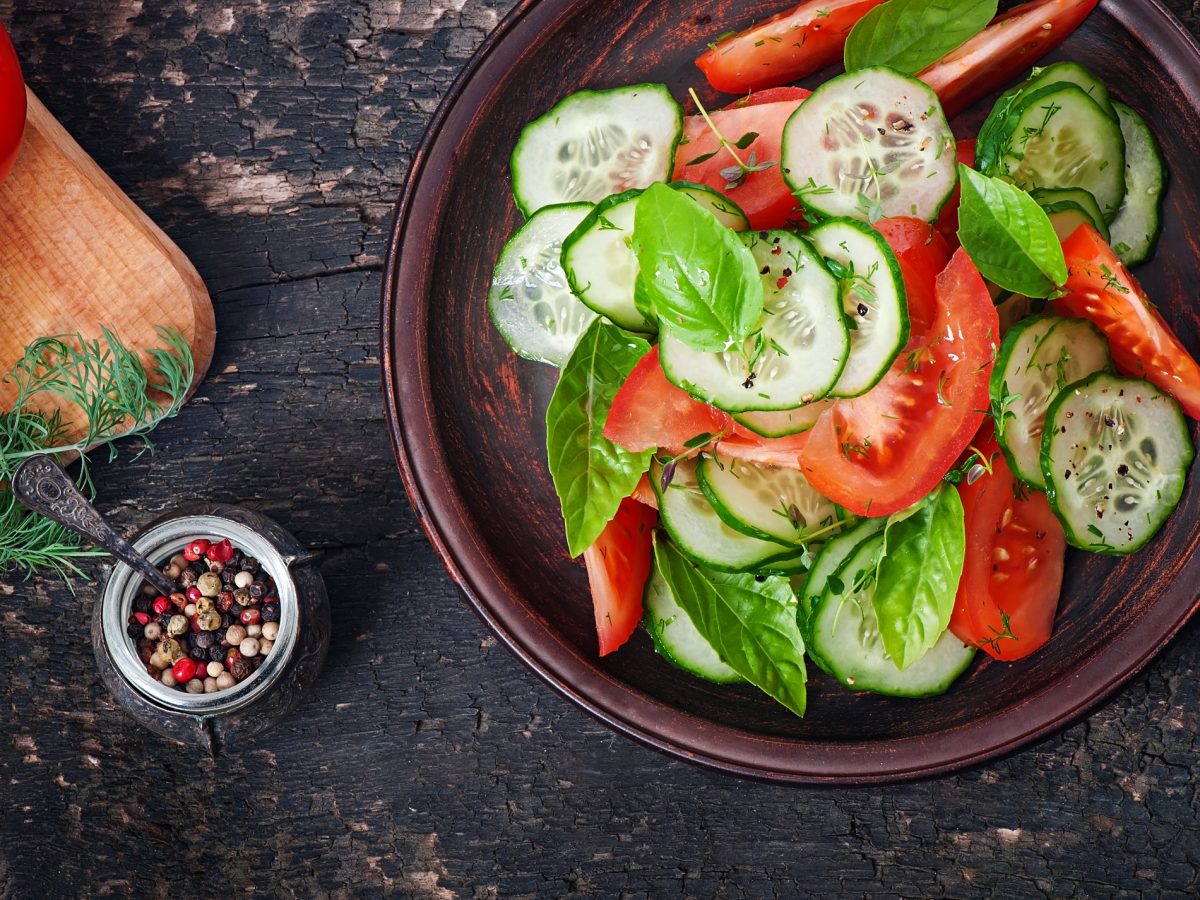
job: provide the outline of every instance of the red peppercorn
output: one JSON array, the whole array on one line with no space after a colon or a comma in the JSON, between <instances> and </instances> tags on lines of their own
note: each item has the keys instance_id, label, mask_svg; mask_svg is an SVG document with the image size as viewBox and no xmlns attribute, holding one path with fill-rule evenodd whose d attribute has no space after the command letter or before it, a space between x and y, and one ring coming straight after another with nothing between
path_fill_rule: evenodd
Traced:
<instances>
[{"instance_id":1,"label":"red peppercorn","mask_svg":"<svg viewBox=\"0 0 1200 900\"><path fill-rule=\"evenodd\" d=\"M242 611L239 618L243 625L252 625L258 623L261 618L261 613L259 609L255 608L247 608Z\"/></svg>"},{"instance_id":2,"label":"red peppercorn","mask_svg":"<svg viewBox=\"0 0 1200 900\"><path fill-rule=\"evenodd\" d=\"M164 596L158 596L154 601L152 607L153 610L156 614L161 615L171 608L171 602Z\"/></svg>"},{"instance_id":3,"label":"red peppercorn","mask_svg":"<svg viewBox=\"0 0 1200 900\"><path fill-rule=\"evenodd\" d=\"M184 593L176 593L171 595L170 600L177 610L182 611L188 602L188 601Z\"/></svg>"},{"instance_id":4,"label":"red peppercorn","mask_svg":"<svg viewBox=\"0 0 1200 900\"><path fill-rule=\"evenodd\" d=\"M193 614L189 619L191 630L194 633L200 633L202 630L200 623L198 614Z\"/></svg>"},{"instance_id":5,"label":"red peppercorn","mask_svg":"<svg viewBox=\"0 0 1200 900\"><path fill-rule=\"evenodd\" d=\"M183 552L184 557L190 562L195 562L205 555L211 544L207 539L198 538L187 545Z\"/></svg>"},{"instance_id":6,"label":"red peppercorn","mask_svg":"<svg viewBox=\"0 0 1200 900\"><path fill-rule=\"evenodd\" d=\"M207 550L206 555L208 559L215 562L224 563L229 561L232 557L233 551L231 543L227 538L217 543L211 545Z\"/></svg>"},{"instance_id":7,"label":"red peppercorn","mask_svg":"<svg viewBox=\"0 0 1200 900\"><path fill-rule=\"evenodd\" d=\"M175 663L172 670L174 677L179 684L184 684L195 676L196 672L196 662L189 658L184 658Z\"/></svg>"},{"instance_id":8,"label":"red peppercorn","mask_svg":"<svg viewBox=\"0 0 1200 900\"><path fill-rule=\"evenodd\" d=\"M197 603L203 595L197 586L188 587L185 593L186 599L191 603Z\"/></svg>"},{"instance_id":9,"label":"red peppercorn","mask_svg":"<svg viewBox=\"0 0 1200 900\"><path fill-rule=\"evenodd\" d=\"M217 599L216 606L219 612L227 614L234 604L234 598L232 593L228 591L224 591L219 594Z\"/></svg>"},{"instance_id":10,"label":"red peppercorn","mask_svg":"<svg viewBox=\"0 0 1200 900\"><path fill-rule=\"evenodd\" d=\"M150 622L150 616L144 612L136 612L134 617L138 623L144 626Z\"/></svg>"},{"instance_id":11,"label":"red peppercorn","mask_svg":"<svg viewBox=\"0 0 1200 900\"><path fill-rule=\"evenodd\" d=\"M227 650L225 657L225 665L227 669L230 668L235 661L241 658L240 650L236 647L232 647Z\"/></svg>"}]
</instances>

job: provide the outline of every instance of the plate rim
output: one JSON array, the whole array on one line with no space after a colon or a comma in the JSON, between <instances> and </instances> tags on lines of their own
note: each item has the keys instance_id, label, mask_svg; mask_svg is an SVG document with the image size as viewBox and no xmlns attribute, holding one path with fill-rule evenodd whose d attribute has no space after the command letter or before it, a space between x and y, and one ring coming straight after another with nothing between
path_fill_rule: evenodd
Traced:
<instances>
[{"instance_id":1,"label":"plate rim","mask_svg":"<svg viewBox=\"0 0 1200 900\"><path fill-rule=\"evenodd\" d=\"M402 253L408 234L435 235L445 200L421 188L439 182L454 154L432 154L450 125L466 128L471 122L472 99L490 92L477 78L480 71L496 62L497 49L516 31L535 33L587 0L520 0L484 41L454 81L425 130L396 203L387 243L380 307L382 389L389 435L405 489L426 535L448 574L482 621L516 658L559 694L615 730L669 756L727 774L773 782L813 785L857 785L899 783L950 774L991 762L1065 729L1091 712L1140 671L1174 638L1200 606L1199 592L1175 622L1166 622L1165 598L1061 680L994 716L919 735L875 741L807 741L756 734L681 711L644 693L601 668L557 635L488 564L486 551L471 537L469 516L445 477L432 477L446 469L440 446L434 440L436 427L420 350L426 336L425 322L405 314L401 285L427 290L430 253ZM1177 85L1186 76L1200 86L1200 43L1160 0L1102 0L1099 8L1150 47L1174 42L1178 53L1190 54L1195 64L1190 70L1170 73ZM424 486L430 478L442 488L442 496L431 495ZM1187 573L1178 570L1168 593ZM521 56L521 49L513 47L509 64ZM1195 552L1179 566L1200 561Z\"/></svg>"}]
</instances>

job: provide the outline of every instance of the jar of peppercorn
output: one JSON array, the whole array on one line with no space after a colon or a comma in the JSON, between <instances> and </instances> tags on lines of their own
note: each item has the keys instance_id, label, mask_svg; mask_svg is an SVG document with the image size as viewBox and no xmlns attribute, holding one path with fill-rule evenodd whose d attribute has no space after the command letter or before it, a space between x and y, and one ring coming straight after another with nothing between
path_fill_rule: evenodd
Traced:
<instances>
[{"instance_id":1,"label":"jar of peppercorn","mask_svg":"<svg viewBox=\"0 0 1200 900\"><path fill-rule=\"evenodd\" d=\"M130 541L136 549L167 574L179 580L180 592L170 598L152 597L141 577L122 562L115 563L91 622L94 651L103 681L119 703L143 725L172 740L204 747L215 755L235 742L267 730L289 713L314 683L328 650L330 631L328 598L314 559L290 534L262 514L232 506L204 504L158 519ZM242 618L222 627L232 611ZM237 637L240 646L224 646Z\"/></svg>"}]
</instances>

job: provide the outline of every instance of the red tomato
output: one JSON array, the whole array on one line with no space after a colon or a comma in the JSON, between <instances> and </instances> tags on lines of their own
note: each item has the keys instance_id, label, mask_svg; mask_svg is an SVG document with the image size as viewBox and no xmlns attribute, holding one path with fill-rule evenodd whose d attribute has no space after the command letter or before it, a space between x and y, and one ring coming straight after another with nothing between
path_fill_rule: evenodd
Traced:
<instances>
[{"instance_id":1,"label":"red tomato","mask_svg":"<svg viewBox=\"0 0 1200 900\"><path fill-rule=\"evenodd\" d=\"M922 72L917 76L937 92L947 116L955 116L991 92L1026 74L1041 57L1057 47L1080 25L1100 0L1032 0L997 17L988 28Z\"/></svg>"},{"instance_id":2,"label":"red tomato","mask_svg":"<svg viewBox=\"0 0 1200 900\"><path fill-rule=\"evenodd\" d=\"M765 438L734 426L735 433L722 440L716 445L715 452L720 457L736 459L763 465L797 469L801 468L801 453L809 441L809 434L805 433L781 438Z\"/></svg>"},{"instance_id":3,"label":"red tomato","mask_svg":"<svg viewBox=\"0 0 1200 900\"><path fill-rule=\"evenodd\" d=\"M959 226L958 212L960 201L960 187L956 185L950 198L940 212L936 227L951 247L957 248L959 243L957 234ZM957 141L957 161L966 166L974 168L977 140L971 139Z\"/></svg>"},{"instance_id":4,"label":"red tomato","mask_svg":"<svg viewBox=\"0 0 1200 900\"><path fill-rule=\"evenodd\" d=\"M804 88L785 86L755 91L729 104L725 109L737 109L778 102L798 102L808 98L812 92Z\"/></svg>"},{"instance_id":5,"label":"red tomato","mask_svg":"<svg viewBox=\"0 0 1200 900\"><path fill-rule=\"evenodd\" d=\"M727 195L743 209L753 230L766 230L785 227L791 219L799 217L798 202L784 181L780 167L782 132L788 119L802 101L794 99L788 101L754 104L711 112L711 118L726 140L735 143L751 132L759 136L744 149L736 151L745 163L753 152L757 163L771 161L777 164L768 169L748 174L738 187L726 190L727 180L719 173L735 163L730 153L723 149L702 116L688 116L684 123L684 141L678 149L673 178L707 185ZM698 164L687 164L695 159L703 159Z\"/></svg>"},{"instance_id":6,"label":"red tomato","mask_svg":"<svg viewBox=\"0 0 1200 900\"><path fill-rule=\"evenodd\" d=\"M615 518L608 524L595 543L583 553L593 601L600 655L604 656L616 650L626 642L642 618L644 589L651 567L653 530L657 522L657 512L630 497L622 501Z\"/></svg>"},{"instance_id":7,"label":"red tomato","mask_svg":"<svg viewBox=\"0 0 1200 900\"><path fill-rule=\"evenodd\" d=\"M847 36L854 25L883 0L807 0L794 8L776 15L739 33L718 41L695 61L715 89L729 93L739 93L782 85L799 79L841 60Z\"/></svg>"},{"instance_id":8,"label":"red tomato","mask_svg":"<svg viewBox=\"0 0 1200 900\"><path fill-rule=\"evenodd\" d=\"M0 182L4 179L10 170L18 153L26 119L26 94L19 64L14 48L4 28L0 25Z\"/></svg>"},{"instance_id":9,"label":"red tomato","mask_svg":"<svg viewBox=\"0 0 1200 900\"><path fill-rule=\"evenodd\" d=\"M965 511L966 553L964 567L949 628L962 642L980 647L996 659L1011 661L1027 656L1049 640L1061 591L1066 543L1063 529L1043 493L1020 490L988 426L974 444L990 461L991 471L970 484L965 481L958 487Z\"/></svg>"},{"instance_id":10,"label":"red tomato","mask_svg":"<svg viewBox=\"0 0 1200 900\"><path fill-rule=\"evenodd\" d=\"M976 434L988 408L988 382L994 364L999 331L997 314L984 280L961 248L937 279L935 316L927 331L915 332L907 347L880 383L861 398L838 401L818 422L802 455L802 470L818 491L857 515L880 517L910 506L933 489Z\"/></svg>"},{"instance_id":11,"label":"red tomato","mask_svg":"<svg viewBox=\"0 0 1200 900\"><path fill-rule=\"evenodd\" d=\"M632 452L661 448L671 454L683 453L686 442L703 433L719 434L730 423L727 414L698 401L668 381L659 363L659 351L656 345L636 365L615 397L604 427L604 437Z\"/></svg>"},{"instance_id":12,"label":"red tomato","mask_svg":"<svg viewBox=\"0 0 1200 900\"><path fill-rule=\"evenodd\" d=\"M650 481L648 475L644 474L630 497L643 505L654 509L658 509L658 500Z\"/></svg>"},{"instance_id":13,"label":"red tomato","mask_svg":"<svg viewBox=\"0 0 1200 900\"><path fill-rule=\"evenodd\" d=\"M951 252L944 237L927 222L911 217L895 217L877 221L874 226L883 236L897 258L906 290L911 327L914 332L923 332L932 324L936 311L936 281L951 259Z\"/></svg>"},{"instance_id":14,"label":"red tomato","mask_svg":"<svg viewBox=\"0 0 1200 900\"><path fill-rule=\"evenodd\" d=\"M1115 364L1122 373L1147 379L1175 398L1190 417L1200 419L1200 367L1161 315L1152 305L1139 285L1093 226L1084 223L1064 242L1063 248L1069 270L1064 296L1050 304L1058 313L1088 319L1105 333L1110 343Z\"/></svg>"}]
</instances>

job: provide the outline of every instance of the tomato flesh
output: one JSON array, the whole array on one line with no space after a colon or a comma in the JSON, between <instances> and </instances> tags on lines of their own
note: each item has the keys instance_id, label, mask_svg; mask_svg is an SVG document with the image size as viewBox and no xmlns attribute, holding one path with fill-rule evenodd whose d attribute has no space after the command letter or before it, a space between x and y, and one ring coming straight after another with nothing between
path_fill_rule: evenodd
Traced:
<instances>
[{"instance_id":1,"label":"tomato flesh","mask_svg":"<svg viewBox=\"0 0 1200 900\"><path fill-rule=\"evenodd\" d=\"M697 59L696 63L715 90L731 93L739 93L782 85L800 79L842 59L845 42L853 26L883 0L806 0L797 6L752 26L747 30L718 41Z\"/></svg>"},{"instance_id":2,"label":"tomato flesh","mask_svg":"<svg viewBox=\"0 0 1200 900\"><path fill-rule=\"evenodd\" d=\"M784 181L780 166L782 135L785 123L803 100L794 99L776 102L751 104L715 111L710 114L714 124L727 141L736 143L751 132L759 136L737 153L748 164L750 155L754 154L756 163L775 162L771 168L747 174L736 187L728 188L729 180L720 173L736 163L731 154L720 146L720 142L702 116L688 116L684 122L684 139L677 151L673 178L706 185L726 195L742 208L753 230L767 230L785 227L791 220L800 218L798 202Z\"/></svg>"},{"instance_id":3,"label":"tomato flesh","mask_svg":"<svg viewBox=\"0 0 1200 900\"><path fill-rule=\"evenodd\" d=\"M26 121L26 94L22 76L15 50L4 28L0 25L0 181L4 180L15 161L20 145Z\"/></svg>"},{"instance_id":4,"label":"tomato flesh","mask_svg":"<svg viewBox=\"0 0 1200 900\"><path fill-rule=\"evenodd\" d=\"M583 555L592 595L600 654L604 656L616 650L628 640L642 618L644 588L651 569L653 531L657 521L657 511L627 497L621 504L615 517L606 527L597 540Z\"/></svg>"},{"instance_id":5,"label":"tomato flesh","mask_svg":"<svg viewBox=\"0 0 1200 900\"><path fill-rule=\"evenodd\" d=\"M1066 545L1065 533L1043 493L1020 490L988 426L974 445L990 462L991 471L970 484L965 480L958 486L964 508L967 546L964 566L949 626L954 635L967 644L977 646L998 660L1013 661L1036 651L1049 640L1061 592Z\"/></svg>"},{"instance_id":6,"label":"tomato flesh","mask_svg":"<svg viewBox=\"0 0 1200 900\"><path fill-rule=\"evenodd\" d=\"M1116 366L1122 373L1146 379L1174 397L1191 418L1200 418L1200 367L1162 316L1152 305L1142 289L1094 227L1085 222L1062 244L1069 271L1064 296L1052 302L1051 307L1060 314L1089 319L1108 337Z\"/></svg>"},{"instance_id":7,"label":"tomato flesh","mask_svg":"<svg viewBox=\"0 0 1200 900\"><path fill-rule=\"evenodd\" d=\"M738 109L778 102L798 102L806 99L813 93L805 88L790 86L784 86L754 91L726 106L726 110Z\"/></svg>"},{"instance_id":8,"label":"tomato flesh","mask_svg":"<svg viewBox=\"0 0 1200 900\"><path fill-rule=\"evenodd\" d=\"M881 517L910 506L933 489L976 434L988 408L988 382L994 364L999 330L998 319L984 280L961 248L936 280L934 317L926 330L917 332L880 383L861 398L838 401L817 423L802 454L802 469L816 490L857 515Z\"/></svg>"},{"instance_id":9,"label":"tomato flesh","mask_svg":"<svg viewBox=\"0 0 1200 900\"><path fill-rule=\"evenodd\" d=\"M944 237L927 222L913 217L894 217L877 221L874 226L886 240L899 263L907 296L911 329L918 332L926 331L932 323L936 312L936 281L951 259L951 250Z\"/></svg>"},{"instance_id":10,"label":"tomato flesh","mask_svg":"<svg viewBox=\"0 0 1200 900\"><path fill-rule=\"evenodd\" d=\"M1032 0L997 17L988 28L917 75L936 92L947 115L954 116L992 92L1025 75L1040 58L1062 44L1078 27L1098 4L1099 0Z\"/></svg>"},{"instance_id":11,"label":"tomato flesh","mask_svg":"<svg viewBox=\"0 0 1200 900\"><path fill-rule=\"evenodd\" d=\"M951 248L957 249L959 242L958 238L959 220L958 214L961 196L961 186L956 185L950 198L943 207L936 223L936 228ZM957 160L960 164L974 168L975 162L977 140L973 139L957 141Z\"/></svg>"},{"instance_id":12,"label":"tomato flesh","mask_svg":"<svg viewBox=\"0 0 1200 900\"><path fill-rule=\"evenodd\" d=\"M734 459L763 465L797 469L801 469L801 453L808 443L810 434L806 433L779 438L765 438L743 429L737 429L735 433L720 441L715 448L716 455L721 458Z\"/></svg>"}]
</instances>

